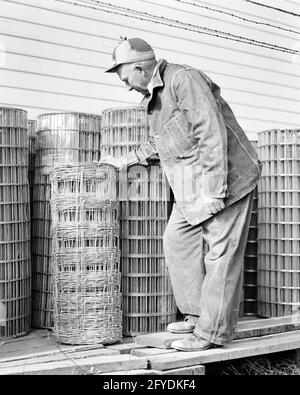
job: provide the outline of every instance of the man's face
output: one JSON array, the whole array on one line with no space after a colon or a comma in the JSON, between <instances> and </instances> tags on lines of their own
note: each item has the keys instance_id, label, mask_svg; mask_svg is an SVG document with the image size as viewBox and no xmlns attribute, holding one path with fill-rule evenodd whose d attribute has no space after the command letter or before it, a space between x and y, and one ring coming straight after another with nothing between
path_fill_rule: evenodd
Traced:
<instances>
[{"instance_id":1,"label":"man's face","mask_svg":"<svg viewBox=\"0 0 300 395\"><path fill-rule=\"evenodd\" d=\"M117 70L117 73L119 77L125 84L127 89L130 91L134 90L144 95L146 95L149 93L147 88L149 83L149 82L145 76L145 74L143 70L139 68L136 64L123 64L125 65L120 65Z\"/></svg>"}]
</instances>

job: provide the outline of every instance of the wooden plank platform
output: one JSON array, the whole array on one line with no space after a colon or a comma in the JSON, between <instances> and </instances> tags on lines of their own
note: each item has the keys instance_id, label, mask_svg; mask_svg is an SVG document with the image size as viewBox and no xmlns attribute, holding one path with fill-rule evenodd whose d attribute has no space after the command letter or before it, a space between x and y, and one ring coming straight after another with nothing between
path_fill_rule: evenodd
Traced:
<instances>
[{"instance_id":1,"label":"wooden plank platform","mask_svg":"<svg viewBox=\"0 0 300 395\"><path fill-rule=\"evenodd\" d=\"M146 357L156 355L170 354L176 352L176 350L172 349L168 349L152 348L148 347L146 348L142 348L144 346L140 346L141 348L137 349L133 349L131 352L131 356L132 355L140 357Z\"/></svg>"},{"instance_id":2,"label":"wooden plank platform","mask_svg":"<svg viewBox=\"0 0 300 395\"><path fill-rule=\"evenodd\" d=\"M130 375L137 375L148 376L152 375L161 376L173 375L171 376L182 375L196 375L201 376L205 375L205 367L202 365L198 366L197 366L182 368L163 371L162 371L147 369L149 370L140 370L124 372L119 372L105 373L101 375L115 375L119 376Z\"/></svg>"},{"instance_id":3,"label":"wooden plank platform","mask_svg":"<svg viewBox=\"0 0 300 395\"><path fill-rule=\"evenodd\" d=\"M299 314L294 316L289 316L276 318L264 319L243 320L238 323L236 332L235 337L236 340L240 339L244 339L253 337L257 337L275 334L291 332L300 330L300 318Z\"/></svg>"},{"instance_id":4,"label":"wooden plank platform","mask_svg":"<svg viewBox=\"0 0 300 395\"><path fill-rule=\"evenodd\" d=\"M35 330L28 335L22 338L8 340L0 343L0 363L7 361L21 359L27 359L37 357L59 354L66 352L70 352L81 351L104 348L104 345L90 346L75 346L65 345L57 343L54 337L50 331L42 330Z\"/></svg>"},{"instance_id":5,"label":"wooden plank platform","mask_svg":"<svg viewBox=\"0 0 300 395\"><path fill-rule=\"evenodd\" d=\"M38 364L55 362L67 360L72 360L75 364L77 360L93 357L104 356L121 355L118 351L103 349L98 349L82 351L65 351L57 353L50 353L46 355L34 356L35 357L30 356L24 360L24 358L12 359L5 361L4 362L0 361L0 367L13 367L23 365L38 365Z\"/></svg>"},{"instance_id":6,"label":"wooden plank platform","mask_svg":"<svg viewBox=\"0 0 300 395\"><path fill-rule=\"evenodd\" d=\"M300 331L296 331L294 332L265 336L258 338L253 338L235 341L223 348L218 348L200 352L179 352L170 354L148 357L151 369L161 371L181 368L198 365L204 365L209 363L225 361L264 355L286 351L300 349Z\"/></svg>"},{"instance_id":7,"label":"wooden plank platform","mask_svg":"<svg viewBox=\"0 0 300 395\"><path fill-rule=\"evenodd\" d=\"M57 344L50 331L33 331L29 336L0 343L0 375L22 374L29 375L67 374L80 375L203 375L207 364L212 363L288 351L293 351L299 360L300 340L300 329L296 330L299 324L295 317L289 318L285 318L266 320L249 320L240 322L237 333L237 337L242 337L223 348L204 351L187 353L170 349L171 336L179 337L168 333L141 336L136 339L143 343L142 338L146 344L136 344L133 338L125 338L118 344L107 346L69 346ZM275 333L284 329L288 330L284 333ZM252 337L257 333L259 337ZM247 339L242 338L247 335Z\"/></svg>"},{"instance_id":8,"label":"wooden plank platform","mask_svg":"<svg viewBox=\"0 0 300 395\"><path fill-rule=\"evenodd\" d=\"M148 362L146 358L141 358L129 355L110 355L108 356L100 356L88 357L75 360L67 358L67 359L59 361L35 363L19 363L23 361L16 361L12 367L12 365L8 366L5 364L0 364L0 375L98 375L102 373L118 371L126 371L142 369L147 369Z\"/></svg>"},{"instance_id":9,"label":"wooden plank platform","mask_svg":"<svg viewBox=\"0 0 300 395\"><path fill-rule=\"evenodd\" d=\"M300 317L294 316L289 316L287 317L268 319L259 319L247 320L239 322L236 331L235 340L244 339L282 333L286 333L300 330ZM135 339L136 344L155 348L170 349L173 341L183 338L188 335L174 334L167 332L162 332L153 334L138 336Z\"/></svg>"},{"instance_id":10,"label":"wooden plank platform","mask_svg":"<svg viewBox=\"0 0 300 395\"><path fill-rule=\"evenodd\" d=\"M110 346L106 346L106 349L114 351L118 351L121 354L130 354L135 355L133 351L138 350L142 348L144 348L144 346L137 344L131 338L131 343L127 343L129 342L114 345Z\"/></svg>"}]
</instances>

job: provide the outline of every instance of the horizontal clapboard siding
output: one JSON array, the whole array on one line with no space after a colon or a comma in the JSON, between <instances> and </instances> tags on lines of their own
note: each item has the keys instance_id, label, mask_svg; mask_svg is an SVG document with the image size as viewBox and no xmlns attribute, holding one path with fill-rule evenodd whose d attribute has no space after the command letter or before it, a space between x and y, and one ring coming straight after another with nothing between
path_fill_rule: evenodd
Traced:
<instances>
[{"instance_id":1,"label":"horizontal clapboard siding","mask_svg":"<svg viewBox=\"0 0 300 395\"><path fill-rule=\"evenodd\" d=\"M30 119L38 114L50 111L76 111L99 113L109 107L139 104L140 96L125 89L115 75L108 75L103 72L111 62L111 52L121 36L141 36L152 44L160 58L165 58L171 62L188 64L200 68L222 87L222 94L234 110L240 123L251 138L255 138L258 131L273 128L294 128L300 126L300 75L300 57L290 54L189 31L103 12L50 0L43 2L36 0L2 0L0 8L0 105L18 106L28 110ZM297 43L299 39L298 18L281 12L242 1L228 0L219 3L215 0L208 1L190 0L183 2L172 0L140 0L124 1L110 0L109 3L146 13L184 22L189 29L192 24L289 48L300 49ZM288 0L272 1L264 2L271 6L297 12L297 5ZM227 14L233 14L253 21L266 23L286 28L283 30L260 24L246 22ZM215 8L224 13L213 11ZM195 3L190 6L186 2Z\"/></svg>"}]
</instances>

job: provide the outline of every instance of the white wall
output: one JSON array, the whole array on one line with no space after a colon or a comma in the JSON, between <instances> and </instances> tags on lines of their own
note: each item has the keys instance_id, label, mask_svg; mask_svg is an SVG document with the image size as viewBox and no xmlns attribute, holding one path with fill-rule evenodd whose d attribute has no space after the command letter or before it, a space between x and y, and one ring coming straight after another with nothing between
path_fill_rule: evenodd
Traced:
<instances>
[{"instance_id":1,"label":"white wall","mask_svg":"<svg viewBox=\"0 0 300 395\"><path fill-rule=\"evenodd\" d=\"M172 62L189 64L201 69L222 87L223 97L227 99L250 138L255 138L257 131L273 128L300 128L300 57L285 53L166 26L106 13L96 10L61 3L54 0L2 0L0 4L0 105L18 106L27 110L31 119L39 113L56 111L79 111L91 113L101 113L104 108L136 104L140 101L140 96L126 91L115 75L106 75L103 70L111 64L111 52L121 36L144 38L154 46L159 57L163 57ZM173 0L104 0L109 3L197 25L231 33L289 48L300 49L300 18L239 0L208 1L184 0L200 5L215 8L259 22L267 23L298 32L284 31L260 24L248 23L237 18ZM266 0L260 2L299 13L300 8L295 0Z\"/></svg>"}]
</instances>

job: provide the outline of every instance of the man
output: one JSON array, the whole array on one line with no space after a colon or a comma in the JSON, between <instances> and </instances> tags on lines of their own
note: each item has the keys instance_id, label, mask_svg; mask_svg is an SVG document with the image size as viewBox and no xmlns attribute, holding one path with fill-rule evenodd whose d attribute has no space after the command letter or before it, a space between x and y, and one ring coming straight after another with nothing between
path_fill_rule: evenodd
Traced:
<instances>
[{"instance_id":1,"label":"man","mask_svg":"<svg viewBox=\"0 0 300 395\"><path fill-rule=\"evenodd\" d=\"M259 179L261 168L255 151L234 116L229 106L220 95L220 88L203 73L189 66L170 64L164 59L157 61L153 50L149 44L141 39L135 38L122 41L113 52L114 65L106 72L116 73L130 91L135 90L144 96L143 104L147 107L149 118L151 139L114 165L124 166L146 161L154 155L158 154L164 171L175 196L175 204L164 237L164 252L178 309L187 316L184 321L170 324L168 330L175 333L190 333L191 335L173 343L172 348L185 351L197 351L224 345L228 341L232 340L239 315L239 309L242 287L244 251L246 245L252 207L253 193ZM200 261L202 249L201 240L201 232L209 250L205 257L205 275L204 280ZM110 162L109 157L103 160Z\"/></svg>"}]
</instances>

